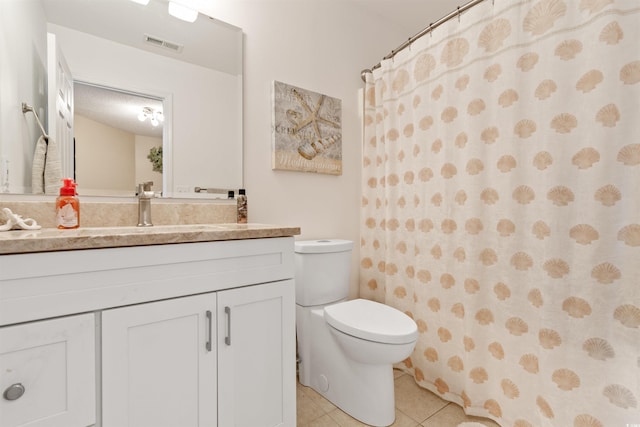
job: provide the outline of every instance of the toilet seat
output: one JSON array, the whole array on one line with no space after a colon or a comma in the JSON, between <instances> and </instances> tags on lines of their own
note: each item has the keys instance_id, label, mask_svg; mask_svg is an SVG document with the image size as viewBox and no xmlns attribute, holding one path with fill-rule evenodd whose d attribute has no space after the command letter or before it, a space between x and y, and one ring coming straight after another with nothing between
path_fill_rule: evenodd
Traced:
<instances>
[{"instance_id":1,"label":"toilet seat","mask_svg":"<svg viewBox=\"0 0 640 427\"><path fill-rule=\"evenodd\" d=\"M417 328L415 322L408 316L395 308L369 300L361 299L352 300L331 305L324 308L324 319L329 325L342 332L364 340L389 344L404 344L414 342L417 338Z\"/></svg>"}]
</instances>

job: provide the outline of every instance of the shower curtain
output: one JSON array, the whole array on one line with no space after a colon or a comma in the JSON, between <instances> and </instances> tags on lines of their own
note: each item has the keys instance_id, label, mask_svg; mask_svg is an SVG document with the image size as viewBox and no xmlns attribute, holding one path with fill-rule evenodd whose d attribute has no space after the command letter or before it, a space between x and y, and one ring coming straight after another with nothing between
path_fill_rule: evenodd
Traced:
<instances>
[{"instance_id":1,"label":"shower curtain","mask_svg":"<svg viewBox=\"0 0 640 427\"><path fill-rule=\"evenodd\" d=\"M487 0L422 37L367 76L365 92L361 239L360 296L393 306L413 317L420 333L414 353L398 366L413 375L418 384L464 407L468 414L490 417L505 427L624 427L640 425L640 7L637 0Z\"/></svg>"}]
</instances>

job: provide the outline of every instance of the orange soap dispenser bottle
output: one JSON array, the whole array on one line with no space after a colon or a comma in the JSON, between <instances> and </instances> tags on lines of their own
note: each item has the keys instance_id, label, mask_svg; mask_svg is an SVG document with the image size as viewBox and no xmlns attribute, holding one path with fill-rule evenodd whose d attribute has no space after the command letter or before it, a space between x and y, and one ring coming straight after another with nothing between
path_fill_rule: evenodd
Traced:
<instances>
[{"instance_id":1,"label":"orange soap dispenser bottle","mask_svg":"<svg viewBox=\"0 0 640 427\"><path fill-rule=\"evenodd\" d=\"M79 227L80 223L80 203L76 191L77 184L70 178L63 178L64 185L60 189L60 193L56 200L56 221L58 229L74 229Z\"/></svg>"}]
</instances>

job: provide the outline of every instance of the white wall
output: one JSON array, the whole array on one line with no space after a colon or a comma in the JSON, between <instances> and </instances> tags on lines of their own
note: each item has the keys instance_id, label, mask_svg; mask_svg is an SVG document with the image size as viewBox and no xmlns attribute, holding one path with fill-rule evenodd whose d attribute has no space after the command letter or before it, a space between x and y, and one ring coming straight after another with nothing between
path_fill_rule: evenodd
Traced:
<instances>
[{"instance_id":1,"label":"white wall","mask_svg":"<svg viewBox=\"0 0 640 427\"><path fill-rule=\"evenodd\" d=\"M363 87L360 71L373 65L410 35L403 29L387 29L380 27L382 18L366 15L346 0L201 0L201 11L242 28L245 34L244 95L244 182L247 189L250 222L256 222L300 226L303 234L298 239L331 238L353 239L355 247L352 263L351 296L356 296L358 291L359 239L361 144L361 122L359 111L358 89ZM343 175L337 176L285 171L272 171L271 166L271 86L273 79L341 99L342 107Z\"/></svg>"},{"instance_id":2,"label":"white wall","mask_svg":"<svg viewBox=\"0 0 640 427\"><path fill-rule=\"evenodd\" d=\"M36 142L41 132L32 113L22 114L21 103L25 102L33 106L46 129L46 108L47 104L46 81L46 20L42 9L38 2L0 0L0 76L0 192L31 193L31 166Z\"/></svg>"}]
</instances>

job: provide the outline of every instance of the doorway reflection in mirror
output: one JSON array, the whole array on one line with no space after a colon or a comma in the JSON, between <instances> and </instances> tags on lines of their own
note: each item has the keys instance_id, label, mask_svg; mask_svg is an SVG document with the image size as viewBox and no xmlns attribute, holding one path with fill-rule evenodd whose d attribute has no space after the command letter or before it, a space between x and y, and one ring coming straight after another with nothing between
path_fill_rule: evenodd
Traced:
<instances>
[{"instance_id":1,"label":"doorway reflection in mirror","mask_svg":"<svg viewBox=\"0 0 640 427\"><path fill-rule=\"evenodd\" d=\"M154 164L148 154L155 148L162 147L162 138L164 117L162 113L162 100L148 96L80 82L75 82L75 171L76 179L83 195L92 195L133 196L137 182L152 182L156 183L152 189L156 194L162 193L162 169L154 171Z\"/></svg>"}]
</instances>

